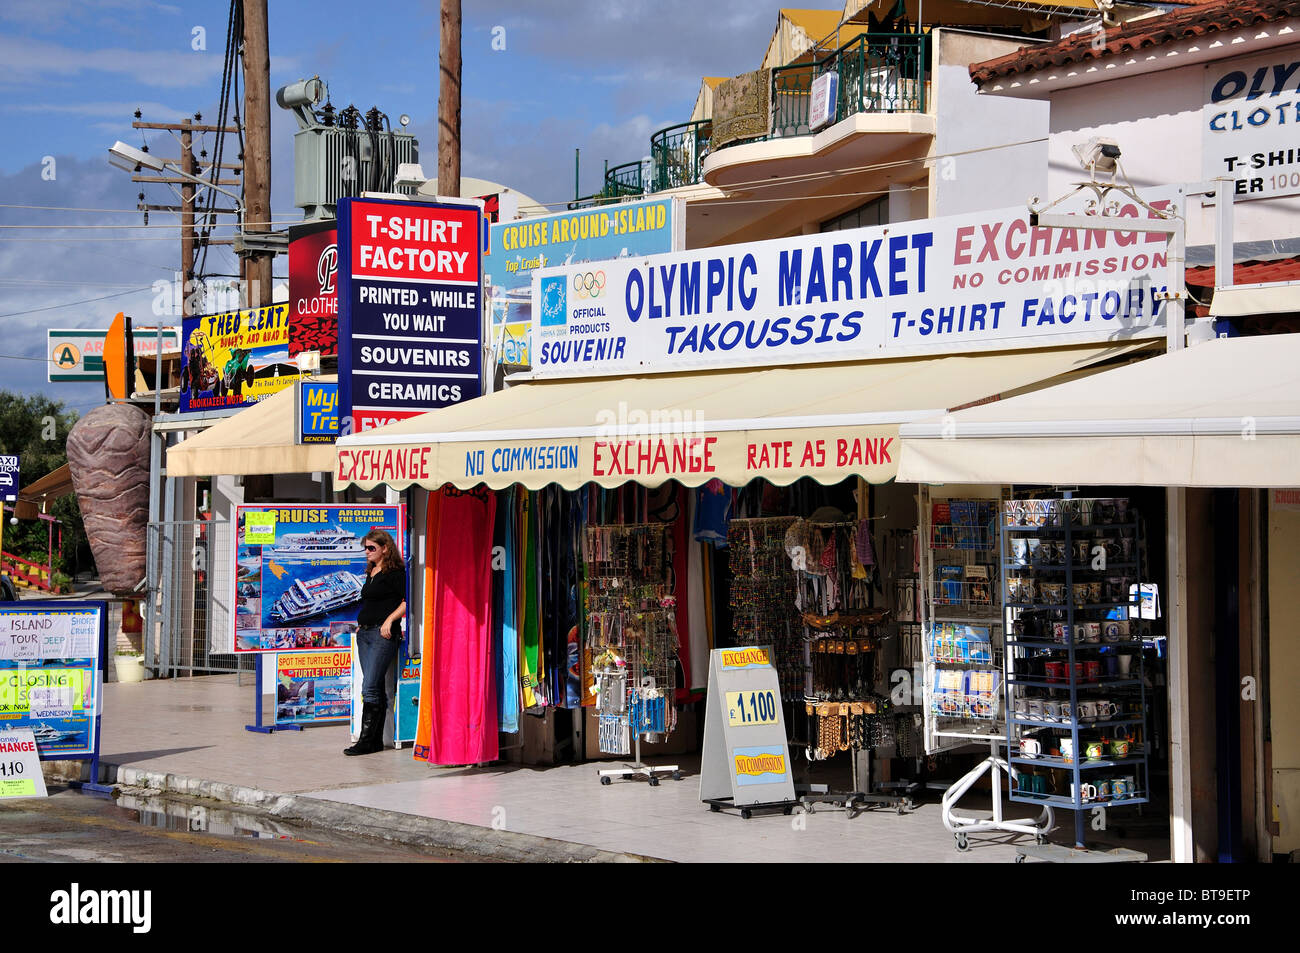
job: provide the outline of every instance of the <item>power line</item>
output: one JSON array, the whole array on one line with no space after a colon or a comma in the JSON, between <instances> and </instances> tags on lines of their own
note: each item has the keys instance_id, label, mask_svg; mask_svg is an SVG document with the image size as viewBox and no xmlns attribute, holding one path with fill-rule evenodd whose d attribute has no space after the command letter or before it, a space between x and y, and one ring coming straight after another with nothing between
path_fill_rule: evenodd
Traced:
<instances>
[{"instance_id":1,"label":"power line","mask_svg":"<svg viewBox=\"0 0 1300 953\"><path fill-rule=\"evenodd\" d=\"M8 204L0 203L0 209L43 210L78 212L87 212L125 214L139 214L140 209L136 208L130 209L111 209L51 206ZM295 212L285 212L281 213L273 213L273 218L279 216L292 216ZM170 212L166 214L181 214L178 212Z\"/></svg>"},{"instance_id":2,"label":"power line","mask_svg":"<svg viewBox=\"0 0 1300 953\"><path fill-rule=\"evenodd\" d=\"M19 316L53 310L115 298L133 294L152 291L152 287L144 287L102 296L22 311L0 314L0 318Z\"/></svg>"}]
</instances>

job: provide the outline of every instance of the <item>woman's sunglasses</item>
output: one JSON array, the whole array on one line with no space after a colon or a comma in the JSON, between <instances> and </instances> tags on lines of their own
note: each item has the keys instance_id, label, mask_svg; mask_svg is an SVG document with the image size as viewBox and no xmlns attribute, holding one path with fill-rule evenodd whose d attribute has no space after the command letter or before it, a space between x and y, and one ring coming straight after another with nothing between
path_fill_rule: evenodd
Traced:
<instances>
[{"instance_id":1,"label":"woman's sunglasses","mask_svg":"<svg viewBox=\"0 0 1300 953\"><path fill-rule=\"evenodd\" d=\"M380 548L376 545L368 544L363 547L367 551L378 551Z\"/></svg>"}]
</instances>

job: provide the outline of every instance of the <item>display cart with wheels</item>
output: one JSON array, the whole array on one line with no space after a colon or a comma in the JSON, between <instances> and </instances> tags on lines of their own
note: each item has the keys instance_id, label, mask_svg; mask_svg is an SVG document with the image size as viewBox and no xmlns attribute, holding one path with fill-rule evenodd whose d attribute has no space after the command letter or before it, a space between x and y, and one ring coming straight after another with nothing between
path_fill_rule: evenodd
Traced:
<instances>
[{"instance_id":1,"label":"display cart with wheels","mask_svg":"<svg viewBox=\"0 0 1300 953\"><path fill-rule=\"evenodd\" d=\"M1006 676L1002 618L998 597L1001 575L998 557L998 517L1001 501L990 499L932 499L927 488L922 487L920 498L923 659L923 689L926 751L930 754L978 745L987 747L988 756L946 789L942 797L942 819L960 851L969 850L971 833L1002 831L1029 835L1041 842L1054 825L1053 808L1046 804L1035 818L1009 818L1003 810L1003 778L1010 790L1015 770L999 749L1007 741L1001 688ZM958 804L988 774L991 793L991 812L972 813Z\"/></svg>"}]
</instances>

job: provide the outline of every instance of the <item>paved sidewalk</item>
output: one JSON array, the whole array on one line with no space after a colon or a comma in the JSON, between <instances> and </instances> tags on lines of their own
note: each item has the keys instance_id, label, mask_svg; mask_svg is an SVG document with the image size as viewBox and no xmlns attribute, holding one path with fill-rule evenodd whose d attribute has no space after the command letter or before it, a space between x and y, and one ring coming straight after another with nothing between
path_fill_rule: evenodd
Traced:
<instances>
[{"instance_id":1,"label":"paved sidewalk","mask_svg":"<svg viewBox=\"0 0 1300 953\"><path fill-rule=\"evenodd\" d=\"M652 787L642 782L597 783L598 763L540 768L510 765L481 768L435 768L413 759L409 747L352 759L340 754L349 741L344 725L260 734L244 730L253 720L253 677L232 675L105 685L100 759L110 779L258 807L279 815L411 843L450 847L507 859L568 861L639 860L754 862L1011 862L1015 857L1014 843L1030 842L1006 833L973 835L969 852L958 852L934 802L903 817L882 809L850 819L845 812L828 808L800 818L771 815L744 820L733 813L712 813L698 799L697 758L680 758L685 777ZM1057 826L1072 819L1062 811Z\"/></svg>"}]
</instances>

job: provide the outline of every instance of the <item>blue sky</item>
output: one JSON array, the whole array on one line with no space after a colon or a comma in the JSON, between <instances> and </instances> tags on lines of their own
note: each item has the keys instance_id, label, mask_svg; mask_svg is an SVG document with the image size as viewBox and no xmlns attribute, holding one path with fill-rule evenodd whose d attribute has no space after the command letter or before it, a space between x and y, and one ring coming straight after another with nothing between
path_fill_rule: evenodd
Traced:
<instances>
[{"instance_id":1,"label":"blue sky","mask_svg":"<svg viewBox=\"0 0 1300 953\"><path fill-rule=\"evenodd\" d=\"M0 9L0 171L0 388L50 394L83 412L102 400L102 386L45 383L45 331L51 327L105 327L120 309L144 324L154 323L154 281L172 279L180 254L176 216L154 213L146 230L135 207L140 187L107 162L107 149L117 138L139 146L142 134L130 126L137 107L148 121L173 121L200 111L205 122L215 122L228 10L225 0L166 3L149 0L2 0ZM571 0L463 0L462 174L501 182L545 203L562 203L574 195L574 148L582 149L582 194L598 189L604 159L620 164L646 154L654 130L688 119L703 75L732 75L758 67L776 22L778 4L739 0ZM378 106L391 117L410 114L426 174L436 174L438 2L307 2L271 0L269 25L272 87L318 74L327 82L334 105ZM272 218L285 225L302 217L292 203L292 116L272 106ZM238 270L229 250L213 248L208 271L234 273ZM169 133L147 139L154 154L179 155ZM164 186L149 186L147 203L177 204ZM493 50L493 36L504 36L505 50Z\"/></svg>"}]
</instances>

